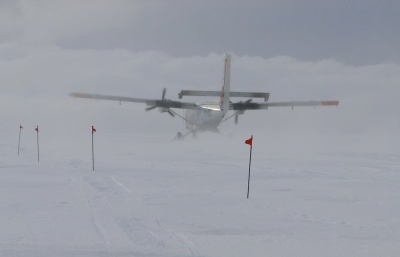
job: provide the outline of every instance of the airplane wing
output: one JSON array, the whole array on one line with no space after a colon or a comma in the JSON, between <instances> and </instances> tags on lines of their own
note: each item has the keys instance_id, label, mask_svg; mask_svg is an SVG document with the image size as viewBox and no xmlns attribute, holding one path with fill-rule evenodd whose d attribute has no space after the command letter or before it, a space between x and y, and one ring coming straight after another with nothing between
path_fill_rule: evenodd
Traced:
<instances>
[{"instance_id":1,"label":"airplane wing","mask_svg":"<svg viewBox=\"0 0 400 257\"><path fill-rule=\"evenodd\" d=\"M230 110L235 110L239 111L250 110L267 109L270 107L287 107L308 106L337 106L339 105L339 101L333 100L329 101L299 101L277 102L263 102L259 103L251 102L245 102L231 103L230 106Z\"/></svg>"},{"instance_id":2,"label":"airplane wing","mask_svg":"<svg viewBox=\"0 0 400 257\"><path fill-rule=\"evenodd\" d=\"M119 96L103 95L96 94L80 93L73 92L69 94L71 97L78 98L96 99L101 100L108 100L122 102L129 102L144 103L148 106L155 107L167 108L194 109L196 108L196 104L192 103L176 101L165 99L157 100L159 99L151 99L135 98Z\"/></svg>"}]
</instances>

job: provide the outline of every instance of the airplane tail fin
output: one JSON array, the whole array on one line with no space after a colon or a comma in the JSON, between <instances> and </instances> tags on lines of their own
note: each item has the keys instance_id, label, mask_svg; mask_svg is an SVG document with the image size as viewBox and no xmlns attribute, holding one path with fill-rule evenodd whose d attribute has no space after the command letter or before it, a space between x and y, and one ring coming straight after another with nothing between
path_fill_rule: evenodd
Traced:
<instances>
[{"instance_id":1,"label":"airplane tail fin","mask_svg":"<svg viewBox=\"0 0 400 257\"><path fill-rule=\"evenodd\" d=\"M230 87L230 77L231 59L231 55L227 54L226 53L226 57L224 61L224 72L222 89L221 90L223 93L220 99L221 110L225 112L229 111L229 107Z\"/></svg>"}]
</instances>

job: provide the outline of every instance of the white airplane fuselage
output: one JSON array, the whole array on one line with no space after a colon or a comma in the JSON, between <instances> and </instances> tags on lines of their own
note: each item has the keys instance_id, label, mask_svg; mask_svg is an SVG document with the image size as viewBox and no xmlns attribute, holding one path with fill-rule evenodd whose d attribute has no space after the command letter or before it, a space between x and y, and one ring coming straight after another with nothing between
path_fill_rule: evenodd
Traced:
<instances>
[{"instance_id":1,"label":"white airplane fuselage","mask_svg":"<svg viewBox=\"0 0 400 257\"><path fill-rule=\"evenodd\" d=\"M209 131L218 132L218 127L223 119L227 111L221 111L219 103L203 103L198 105L194 110L187 110L185 116L186 122L186 127L189 131L194 133L202 131Z\"/></svg>"}]
</instances>

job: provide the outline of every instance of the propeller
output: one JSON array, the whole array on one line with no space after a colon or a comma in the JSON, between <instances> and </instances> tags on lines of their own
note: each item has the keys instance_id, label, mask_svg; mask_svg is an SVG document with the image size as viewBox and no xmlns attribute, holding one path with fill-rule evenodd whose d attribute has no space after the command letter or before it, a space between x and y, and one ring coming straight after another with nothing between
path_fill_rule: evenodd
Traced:
<instances>
[{"instance_id":1,"label":"propeller","mask_svg":"<svg viewBox=\"0 0 400 257\"><path fill-rule=\"evenodd\" d=\"M145 108L145 111L149 111L156 108L158 106L153 106Z\"/></svg>"},{"instance_id":2,"label":"propeller","mask_svg":"<svg viewBox=\"0 0 400 257\"><path fill-rule=\"evenodd\" d=\"M161 99L164 100L165 98L166 92L166 88L163 88L162 97Z\"/></svg>"},{"instance_id":3,"label":"propeller","mask_svg":"<svg viewBox=\"0 0 400 257\"><path fill-rule=\"evenodd\" d=\"M175 117L175 114L169 109L168 108L167 113L171 115L171 117Z\"/></svg>"},{"instance_id":4,"label":"propeller","mask_svg":"<svg viewBox=\"0 0 400 257\"><path fill-rule=\"evenodd\" d=\"M172 116L170 117L175 117L175 114L168 108L163 107L159 107L159 111L162 112L166 112L170 115ZM166 92L166 88L163 88L162 94L161 101L165 102L166 101L170 101L166 99L165 98ZM145 111L149 111L154 109L158 107L157 104L156 106L152 106L145 108ZM157 102L159 102L158 100Z\"/></svg>"},{"instance_id":5,"label":"propeller","mask_svg":"<svg viewBox=\"0 0 400 257\"><path fill-rule=\"evenodd\" d=\"M235 115L235 125L239 124L238 123L238 119L239 115L245 114L244 113L245 110L240 110L236 112ZM240 101L239 103L246 104L251 102L252 100L253 99L249 99L244 102Z\"/></svg>"}]
</instances>

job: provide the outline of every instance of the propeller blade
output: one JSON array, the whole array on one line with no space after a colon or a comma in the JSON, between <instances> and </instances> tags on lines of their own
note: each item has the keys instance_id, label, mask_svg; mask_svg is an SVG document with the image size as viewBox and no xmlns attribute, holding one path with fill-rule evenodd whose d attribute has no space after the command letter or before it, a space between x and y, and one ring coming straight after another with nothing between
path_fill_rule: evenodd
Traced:
<instances>
[{"instance_id":1,"label":"propeller blade","mask_svg":"<svg viewBox=\"0 0 400 257\"><path fill-rule=\"evenodd\" d=\"M162 96L162 100L164 100L166 93L166 88L163 88Z\"/></svg>"},{"instance_id":2,"label":"propeller blade","mask_svg":"<svg viewBox=\"0 0 400 257\"><path fill-rule=\"evenodd\" d=\"M153 106L145 108L145 111L149 111L156 108L158 106Z\"/></svg>"},{"instance_id":3,"label":"propeller blade","mask_svg":"<svg viewBox=\"0 0 400 257\"><path fill-rule=\"evenodd\" d=\"M167 113L168 112L172 117L175 117L175 115L172 111L168 109Z\"/></svg>"},{"instance_id":4,"label":"propeller blade","mask_svg":"<svg viewBox=\"0 0 400 257\"><path fill-rule=\"evenodd\" d=\"M239 124L238 123L238 115L235 115L235 125Z\"/></svg>"}]
</instances>

